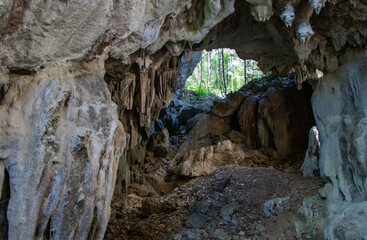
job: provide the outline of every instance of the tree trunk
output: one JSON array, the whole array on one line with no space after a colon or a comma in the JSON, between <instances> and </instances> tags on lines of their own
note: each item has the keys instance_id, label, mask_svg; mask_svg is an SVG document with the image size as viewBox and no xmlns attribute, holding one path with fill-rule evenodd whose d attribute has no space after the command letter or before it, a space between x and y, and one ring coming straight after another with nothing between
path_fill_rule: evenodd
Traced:
<instances>
[{"instance_id":1,"label":"tree trunk","mask_svg":"<svg viewBox=\"0 0 367 240\"><path fill-rule=\"evenodd\" d=\"M220 81L221 75L222 77L221 64L221 59L220 52L219 48L217 52L218 60L218 85L216 86L219 86L220 92L223 97L224 95L224 93L222 85L222 81Z\"/></svg>"},{"instance_id":2,"label":"tree trunk","mask_svg":"<svg viewBox=\"0 0 367 240\"><path fill-rule=\"evenodd\" d=\"M201 95L201 87L203 76L203 57L200 62L200 76L199 91L199 95Z\"/></svg>"},{"instance_id":3,"label":"tree trunk","mask_svg":"<svg viewBox=\"0 0 367 240\"><path fill-rule=\"evenodd\" d=\"M227 90L226 83L224 65L224 49L221 49L222 61L222 71L223 77L224 91L225 97L227 94Z\"/></svg>"},{"instance_id":4,"label":"tree trunk","mask_svg":"<svg viewBox=\"0 0 367 240\"><path fill-rule=\"evenodd\" d=\"M244 76L245 86L247 83L247 60L244 60Z\"/></svg>"},{"instance_id":5,"label":"tree trunk","mask_svg":"<svg viewBox=\"0 0 367 240\"><path fill-rule=\"evenodd\" d=\"M208 77L206 89L206 90L209 95L209 91L211 76L211 52L208 52L208 72L209 70L208 75Z\"/></svg>"},{"instance_id":6,"label":"tree trunk","mask_svg":"<svg viewBox=\"0 0 367 240\"><path fill-rule=\"evenodd\" d=\"M215 71L215 75L216 79L215 80L215 85L217 89L219 86L220 70L220 62L219 51L215 50L213 51L215 51L214 58L216 53L217 57L217 64L214 66L214 70L218 69L218 71Z\"/></svg>"},{"instance_id":7,"label":"tree trunk","mask_svg":"<svg viewBox=\"0 0 367 240\"><path fill-rule=\"evenodd\" d=\"M231 91L233 94L234 90L234 78L232 74L231 77L231 85L232 83L231 87ZM232 68L232 56L230 56L229 70L230 69Z\"/></svg>"}]
</instances>

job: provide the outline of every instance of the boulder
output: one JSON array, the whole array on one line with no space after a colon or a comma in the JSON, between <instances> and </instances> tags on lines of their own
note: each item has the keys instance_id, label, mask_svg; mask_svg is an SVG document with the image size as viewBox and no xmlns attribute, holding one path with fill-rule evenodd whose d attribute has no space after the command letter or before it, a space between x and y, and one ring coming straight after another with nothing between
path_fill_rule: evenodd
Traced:
<instances>
[{"instance_id":1,"label":"boulder","mask_svg":"<svg viewBox=\"0 0 367 240\"><path fill-rule=\"evenodd\" d=\"M211 145L206 147L203 147L196 149L184 151L179 152L175 157L173 161L173 164L169 171L178 176L192 177L196 177L211 173L212 172L221 166L228 165L237 165L245 159L246 154L242 147L228 140L222 141L224 142L219 142L215 145Z\"/></svg>"},{"instance_id":2,"label":"boulder","mask_svg":"<svg viewBox=\"0 0 367 240\"><path fill-rule=\"evenodd\" d=\"M214 102L213 106L211 110L213 114L219 117L228 117L234 114L235 114L243 100L245 99L246 95L240 91L236 91L233 95L222 100L221 100Z\"/></svg>"},{"instance_id":3,"label":"boulder","mask_svg":"<svg viewBox=\"0 0 367 240\"><path fill-rule=\"evenodd\" d=\"M297 90L294 83L291 78L267 76L258 80L253 80L252 84L246 88L246 96L241 105L236 115L239 126L244 137L244 143L246 147L253 149L265 148L275 150L280 158L288 158L297 154L304 154L307 144L307 132L314 123L310 101L312 90L310 86L305 85L301 91ZM303 124L296 124L302 121Z\"/></svg>"},{"instance_id":4,"label":"boulder","mask_svg":"<svg viewBox=\"0 0 367 240\"><path fill-rule=\"evenodd\" d=\"M288 197L282 198L277 198L266 201L263 206L263 212L264 216L269 217L280 214L282 212L290 208L291 206L291 199L288 195Z\"/></svg>"},{"instance_id":5,"label":"boulder","mask_svg":"<svg viewBox=\"0 0 367 240\"><path fill-rule=\"evenodd\" d=\"M230 123L231 119L227 118L222 118L209 114L202 114L195 122L192 129L190 131L187 135L186 137L190 139L195 139L208 138L216 136L224 135L230 132L231 128Z\"/></svg>"}]
</instances>

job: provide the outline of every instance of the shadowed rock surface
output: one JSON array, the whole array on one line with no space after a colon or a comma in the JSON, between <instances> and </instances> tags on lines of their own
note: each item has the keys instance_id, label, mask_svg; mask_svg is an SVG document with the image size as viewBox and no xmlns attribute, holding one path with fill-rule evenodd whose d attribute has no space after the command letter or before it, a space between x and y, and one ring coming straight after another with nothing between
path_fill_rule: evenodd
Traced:
<instances>
[{"instance_id":1,"label":"shadowed rock surface","mask_svg":"<svg viewBox=\"0 0 367 240\"><path fill-rule=\"evenodd\" d=\"M312 92L311 86L305 84L304 88L300 91L295 88L294 81L288 77L279 77L269 76L251 82L225 99L215 101L211 109L212 114L204 114L198 117L189 133L184 137L170 168L171 174L188 177L196 177L210 173L221 166L228 165L253 166L274 166L278 168L282 165L290 164L298 170L303 161L308 139L307 132L314 123L310 101ZM289 170L293 167L284 167Z\"/></svg>"}]
</instances>

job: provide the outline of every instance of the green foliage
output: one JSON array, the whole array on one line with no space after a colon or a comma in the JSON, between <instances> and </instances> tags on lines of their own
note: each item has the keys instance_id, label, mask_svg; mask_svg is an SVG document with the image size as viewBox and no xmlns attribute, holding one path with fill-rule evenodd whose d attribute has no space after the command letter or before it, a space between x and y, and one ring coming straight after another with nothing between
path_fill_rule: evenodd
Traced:
<instances>
[{"instance_id":1,"label":"green foliage","mask_svg":"<svg viewBox=\"0 0 367 240\"><path fill-rule=\"evenodd\" d=\"M221 54L222 48L210 51L203 51L201 60L198 64L193 74L186 80L186 88L194 91L202 95L214 94L218 96L225 97L225 89L227 89L227 94L239 90L245 83L245 63L246 65L246 77L247 83L252 80L263 77L264 75L259 68L256 61L252 60L247 60L245 61L239 58L234 50L230 49L223 49L223 59ZM225 83L223 79L223 65L224 67L224 71Z\"/></svg>"}]
</instances>

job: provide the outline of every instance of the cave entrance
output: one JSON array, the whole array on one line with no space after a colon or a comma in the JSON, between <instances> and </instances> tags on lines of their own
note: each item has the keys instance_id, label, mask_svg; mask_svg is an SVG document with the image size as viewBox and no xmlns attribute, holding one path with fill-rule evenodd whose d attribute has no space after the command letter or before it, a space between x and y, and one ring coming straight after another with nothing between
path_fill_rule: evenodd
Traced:
<instances>
[{"instance_id":1,"label":"cave entrance","mask_svg":"<svg viewBox=\"0 0 367 240\"><path fill-rule=\"evenodd\" d=\"M194 228L193 222L202 223L204 217L210 219L216 216L221 216L220 221L228 221L220 226L233 227L225 230L232 234L233 229L250 231L254 222L262 221L264 200L281 197L280 202L287 204L292 200L285 195L291 192L303 193L317 192L320 186L318 180L305 182L300 175L300 168L305 158L310 128L315 125L311 105L312 86L305 82L301 90L297 89L293 76L279 76L261 72L256 61L239 59L233 49L218 49L214 50L190 53L175 56L159 54L151 59L160 61L154 64L155 68L139 70L140 65L136 64L122 68L116 68L122 64L112 59L108 59L106 79L114 99L120 108L119 115L129 135L126 149L120 161L117 189L113 203L113 212L106 236L128 236L128 239L163 239L177 232L177 239L181 239L178 225L182 226L183 235L190 237ZM195 229L196 233L209 234L213 240L212 233L203 226L198 226L201 230ZM129 73L120 73L115 69L128 69ZM126 193L117 191L126 185ZM142 57L138 52L135 58L141 61ZM285 172L298 173L291 175L283 175ZM205 202L214 202L209 207ZM235 216L244 219L239 222ZM224 214L228 210L231 216ZM296 199L303 199L298 194ZM193 216L187 214L194 211Z\"/></svg>"},{"instance_id":2,"label":"cave entrance","mask_svg":"<svg viewBox=\"0 0 367 240\"><path fill-rule=\"evenodd\" d=\"M106 236L128 236L128 239L165 239L169 236L175 239L202 239L200 236L207 236L203 239L242 239L236 235L240 232L248 237L258 234L262 227L266 226L269 236L274 236L276 231L271 226L284 226L285 239L294 239L293 230L289 230L288 215L274 224L273 218L265 218L263 210L269 216L278 214L277 209L286 208L292 204L292 209L286 213L298 218L297 209L305 195L316 194L322 183L319 179L304 179L300 174L300 169L304 159L308 143L308 133L314 122L311 104L312 86L304 82L302 90L298 90L292 76L265 75L257 68L255 60L246 62L255 66L255 70L247 69L247 77L244 76L245 66L243 60L235 58L233 50L223 49L223 55L228 52L229 62L222 61L222 49L209 52L203 51L201 59L197 60L194 53L190 63L182 60L178 80L178 89L169 105L161 109L158 119L151 124L151 133L143 144L127 153L131 155L128 175L131 181L125 196L115 195L120 201L113 202L113 212ZM185 79L194 72L186 82L186 88L180 87L180 77ZM224 93L223 70L227 83L227 94ZM138 157L142 158L140 162L134 160ZM209 78L209 89L206 82Z\"/></svg>"},{"instance_id":3,"label":"cave entrance","mask_svg":"<svg viewBox=\"0 0 367 240\"><path fill-rule=\"evenodd\" d=\"M308 143L308 137L311 127L315 125L311 104L312 86L305 82L301 90L297 89L293 76L280 76L274 75L270 72L264 75L259 68L256 61L239 59L234 50L228 49L219 49L211 51L204 51L198 56L193 55L190 61L181 65L180 76L188 76L184 89L179 89L175 95L169 107L162 109L160 119L153 124L153 132L164 128L168 130L170 141L178 152L185 150L185 158L210 164L206 157L207 153L203 154L209 146L213 148L213 161L216 165L200 171L193 174L191 169L181 170L178 175L186 177L195 177L207 174L213 169L225 165L235 165L255 167L265 167L272 166L278 169L287 171L298 172L303 162ZM216 150L216 144L223 144L224 141L227 145L229 154L220 157L220 150ZM180 164L190 166L197 163L189 163L184 159L180 159ZM186 152L191 150L192 156ZM237 148L235 152L230 151ZM192 66L196 66L194 71Z\"/></svg>"},{"instance_id":4,"label":"cave entrance","mask_svg":"<svg viewBox=\"0 0 367 240\"><path fill-rule=\"evenodd\" d=\"M223 98L229 93L239 90L242 86L255 79L263 77L264 73L259 68L255 60L243 60L239 58L235 50L227 48L222 48L220 49L214 49L209 51L203 50L200 59L200 54L196 54L192 60L193 64L199 61L196 65L195 69L192 73L192 75L188 77L185 84L185 88L194 91L200 95L206 95L213 94L222 98ZM188 75L192 72L188 69Z\"/></svg>"}]
</instances>

